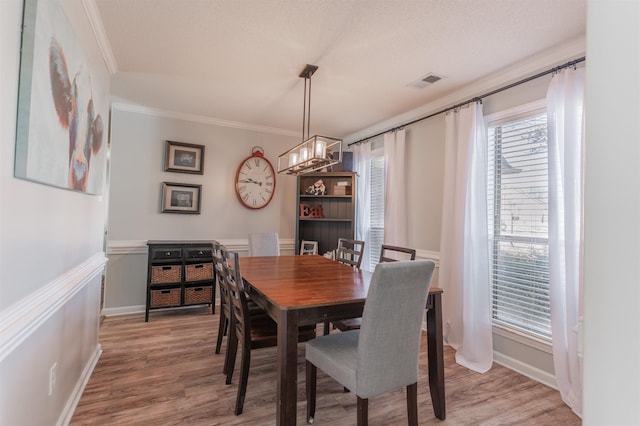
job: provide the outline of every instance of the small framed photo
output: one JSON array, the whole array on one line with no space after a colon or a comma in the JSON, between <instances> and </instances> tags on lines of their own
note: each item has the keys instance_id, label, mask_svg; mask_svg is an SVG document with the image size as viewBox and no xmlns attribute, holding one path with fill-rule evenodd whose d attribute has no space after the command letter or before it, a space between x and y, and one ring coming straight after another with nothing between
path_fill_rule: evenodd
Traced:
<instances>
[{"instance_id":1,"label":"small framed photo","mask_svg":"<svg viewBox=\"0 0 640 426\"><path fill-rule=\"evenodd\" d=\"M204 151L205 147L202 145L191 144L171 141L166 141L165 160L164 171L182 173L203 174L204 156Z\"/></svg>"},{"instance_id":2,"label":"small framed photo","mask_svg":"<svg viewBox=\"0 0 640 426\"><path fill-rule=\"evenodd\" d=\"M200 214L201 194L201 189L202 185L162 182L162 200L161 213L175 213Z\"/></svg>"}]
</instances>

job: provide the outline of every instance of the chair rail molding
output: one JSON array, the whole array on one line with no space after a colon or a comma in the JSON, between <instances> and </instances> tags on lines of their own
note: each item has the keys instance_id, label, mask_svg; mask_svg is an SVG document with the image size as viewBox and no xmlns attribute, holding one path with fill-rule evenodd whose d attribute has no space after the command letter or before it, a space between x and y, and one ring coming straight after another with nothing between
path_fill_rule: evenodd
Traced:
<instances>
[{"instance_id":1,"label":"chair rail molding","mask_svg":"<svg viewBox=\"0 0 640 426\"><path fill-rule=\"evenodd\" d=\"M440 254L441 253L437 252L422 250L418 249L417 251L416 249L416 259L424 259L431 260L435 262L437 269L439 266Z\"/></svg>"},{"instance_id":2,"label":"chair rail molding","mask_svg":"<svg viewBox=\"0 0 640 426\"><path fill-rule=\"evenodd\" d=\"M107 259L102 251L95 254L82 263L46 284L35 292L24 298L0 313L0 361L2 361L36 330L50 318L76 294L86 286L93 279L103 273Z\"/></svg>"},{"instance_id":3,"label":"chair rail molding","mask_svg":"<svg viewBox=\"0 0 640 426\"><path fill-rule=\"evenodd\" d=\"M107 248L107 255L113 255L144 254L148 254L147 240L109 240ZM218 239L215 240L226 246L229 251L248 252L248 239ZM293 239L280 239L280 248L281 252L295 251L295 243Z\"/></svg>"}]
</instances>

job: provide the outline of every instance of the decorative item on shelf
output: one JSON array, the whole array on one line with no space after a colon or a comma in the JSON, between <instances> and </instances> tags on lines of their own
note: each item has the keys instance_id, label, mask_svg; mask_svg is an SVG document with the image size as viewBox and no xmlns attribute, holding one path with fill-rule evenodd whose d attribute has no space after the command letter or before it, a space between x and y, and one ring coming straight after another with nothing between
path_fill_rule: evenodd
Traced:
<instances>
[{"instance_id":1,"label":"decorative item on shelf","mask_svg":"<svg viewBox=\"0 0 640 426\"><path fill-rule=\"evenodd\" d=\"M332 195L347 196L353 195L352 194L352 187L349 181L338 181L334 186Z\"/></svg>"},{"instance_id":2,"label":"decorative item on shelf","mask_svg":"<svg viewBox=\"0 0 640 426\"><path fill-rule=\"evenodd\" d=\"M317 66L307 64L299 76L305 79L304 94L303 125L302 142L279 156L278 159L278 173L286 173L294 175L298 175L311 172L318 170L327 168L342 161L342 140L330 137L315 135L309 138L310 114L311 77L318 68Z\"/></svg>"},{"instance_id":3,"label":"decorative item on shelf","mask_svg":"<svg viewBox=\"0 0 640 426\"><path fill-rule=\"evenodd\" d=\"M309 204L305 203L300 203L300 218L324 218L322 208L322 204L314 207Z\"/></svg>"},{"instance_id":4,"label":"decorative item on shelf","mask_svg":"<svg viewBox=\"0 0 640 426\"><path fill-rule=\"evenodd\" d=\"M323 257L327 258L328 259L335 260L335 250L332 250L325 253L324 253Z\"/></svg>"},{"instance_id":5,"label":"decorative item on shelf","mask_svg":"<svg viewBox=\"0 0 640 426\"><path fill-rule=\"evenodd\" d=\"M320 179L313 184L306 188L305 193L307 195L325 195L326 188L322 179Z\"/></svg>"}]
</instances>

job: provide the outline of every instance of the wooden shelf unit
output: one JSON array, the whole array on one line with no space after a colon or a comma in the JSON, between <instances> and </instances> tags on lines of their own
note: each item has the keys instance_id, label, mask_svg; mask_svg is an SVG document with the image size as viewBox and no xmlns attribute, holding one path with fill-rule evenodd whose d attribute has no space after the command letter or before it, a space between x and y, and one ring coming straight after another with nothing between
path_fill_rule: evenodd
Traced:
<instances>
[{"instance_id":1,"label":"wooden shelf unit","mask_svg":"<svg viewBox=\"0 0 640 426\"><path fill-rule=\"evenodd\" d=\"M212 314L215 314L215 269L213 265L213 244L209 241L159 241L152 240L147 241L148 249L148 265L145 322L148 322L150 310L191 305L209 304L212 308Z\"/></svg>"},{"instance_id":2,"label":"wooden shelf unit","mask_svg":"<svg viewBox=\"0 0 640 426\"><path fill-rule=\"evenodd\" d=\"M297 182L296 213L296 242L295 253L299 254L301 240L318 241L318 253L322 255L326 252L335 249L339 238L353 239L355 235L356 193L356 172L322 172L320 173L311 173L298 176ZM322 207L323 218L301 216L300 203L308 204L311 208ZM324 182L325 188L325 195L306 195L305 190L320 179ZM349 182L350 193L346 195L333 193L338 182Z\"/></svg>"}]
</instances>

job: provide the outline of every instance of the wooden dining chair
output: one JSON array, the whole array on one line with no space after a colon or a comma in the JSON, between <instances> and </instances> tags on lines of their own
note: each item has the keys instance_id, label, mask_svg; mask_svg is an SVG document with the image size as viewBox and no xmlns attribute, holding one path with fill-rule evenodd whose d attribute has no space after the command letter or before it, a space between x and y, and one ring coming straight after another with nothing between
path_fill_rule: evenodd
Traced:
<instances>
[{"instance_id":1,"label":"wooden dining chair","mask_svg":"<svg viewBox=\"0 0 640 426\"><path fill-rule=\"evenodd\" d=\"M380 254L379 263L392 262L400 260L415 260L416 254L416 250L414 249L396 246L386 245L382 244ZM343 331L359 329L363 318L353 318L351 319L332 321L333 327Z\"/></svg>"},{"instance_id":2,"label":"wooden dining chair","mask_svg":"<svg viewBox=\"0 0 640 426\"><path fill-rule=\"evenodd\" d=\"M338 241L338 245L336 251L336 256L335 260L342 263L353 267L357 269L360 269L363 257L365 243L364 241L339 238ZM330 321L325 321L323 325L323 334L329 334L330 330Z\"/></svg>"},{"instance_id":3,"label":"wooden dining chair","mask_svg":"<svg viewBox=\"0 0 640 426\"><path fill-rule=\"evenodd\" d=\"M363 257L365 242L363 241L340 238L338 241L338 246L336 252L336 260L342 263L346 264L355 268L360 269Z\"/></svg>"},{"instance_id":4,"label":"wooden dining chair","mask_svg":"<svg viewBox=\"0 0 640 426\"><path fill-rule=\"evenodd\" d=\"M315 414L317 368L319 368L357 396L357 425L367 425L368 411L368 399L401 387L407 386L407 403L408 423L413 426L418 424L417 395L418 365L422 325L427 297L435 266L432 260L418 260L411 262L394 262L378 264L372 276L364 309L361 329L321 336L307 342L305 346L306 374L307 422L312 424Z\"/></svg>"},{"instance_id":5,"label":"wooden dining chair","mask_svg":"<svg viewBox=\"0 0 640 426\"><path fill-rule=\"evenodd\" d=\"M416 256L416 251L415 249L397 246L388 245L382 244L381 249L379 263L395 261L404 260L415 260Z\"/></svg>"},{"instance_id":6,"label":"wooden dining chair","mask_svg":"<svg viewBox=\"0 0 640 426\"><path fill-rule=\"evenodd\" d=\"M318 242L316 241L302 240L301 242L300 251L300 255L317 255L318 253Z\"/></svg>"},{"instance_id":7,"label":"wooden dining chair","mask_svg":"<svg viewBox=\"0 0 640 426\"><path fill-rule=\"evenodd\" d=\"M215 350L215 354L220 354L222 343L224 336L227 336L231 317L228 301L228 289L223 278L223 261L222 252L223 246L219 243L213 243L213 252L214 270L216 279L219 289L220 300L219 311L220 314L218 332ZM226 362L223 368L223 373L226 374Z\"/></svg>"},{"instance_id":8,"label":"wooden dining chair","mask_svg":"<svg viewBox=\"0 0 640 426\"><path fill-rule=\"evenodd\" d=\"M241 347L241 355L240 375L234 412L236 416L242 413L249 376L251 350L261 348L277 346L277 324L263 311L251 310L247 298L243 281L240 272L239 254L222 249L224 258L223 267L223 278L229 292L229 302L232 318L230 323L228 348L225 363L229 362L226 371L226 384L230 384L234 373L236 357L239 344ZM315 337L315 325L300 327L298 334L300 342L305 342Z\"/></svg>"},{"instance_id":9,"label":"wooden dining chair","mask_svg":"<svg viewBox=\"0 0 640 426\"><path fill-rule=\"evenodd\" d=\"M230 335L229 330L231 326L232 316L229 296L229 287L224 279L225 271L224 264L226 261L225 255L226 247L216 241L213 245L213 256L216 279L219 287L220 301L219 310L220 314L218 332L215 350L215 354L220 354L224 337L227 336L227 348L225 354L225 359L222 374L228 375L229 360L226 355L229 351L229 343ZM263 317L267 314L262 309L251 300L250 296L245 294L250 316Z\"/></svg>"}]
</instances>

